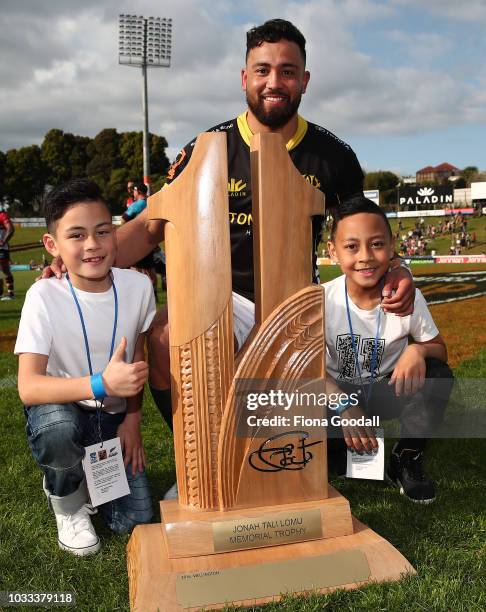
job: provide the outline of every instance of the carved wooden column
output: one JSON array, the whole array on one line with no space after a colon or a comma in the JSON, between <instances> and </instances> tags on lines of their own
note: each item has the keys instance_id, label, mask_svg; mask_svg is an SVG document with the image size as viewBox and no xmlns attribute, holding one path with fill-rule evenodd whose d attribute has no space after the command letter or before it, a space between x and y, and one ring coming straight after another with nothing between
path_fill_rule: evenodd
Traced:
<instances>
[{"instance_id":1,"label":"carved wooden column","mask_svg":"<svg viewBox=\"0 0 486 612\"><path fill-rule=\"evenodd\" d=\"M218 508L217 452L221 418L234 371L231 284L231 261L228 220L226 134L200 134L187 169L170 185L148 199L148 217L168 220L165 227L165 239L169 317L170 351L174 422L174 441L179 499L182 504L201 509Z\"/></svg>"}]
</instances>

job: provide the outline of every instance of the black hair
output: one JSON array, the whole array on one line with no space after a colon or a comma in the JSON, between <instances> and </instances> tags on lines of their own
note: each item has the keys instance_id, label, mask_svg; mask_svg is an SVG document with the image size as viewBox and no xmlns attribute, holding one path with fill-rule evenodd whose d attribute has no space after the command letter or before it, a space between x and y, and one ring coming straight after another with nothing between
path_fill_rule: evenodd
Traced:
<instances>
[{"instance_id":1,"label":"black hair","mask_svg":"<svg viewBox=\"0 0 486 612\"><path fill-rule=\"evenodd\" d=\"M306 58L306 52L305 47L306 41L303 35L291 22L281 19L274 19L266 21L263 25L252 28L247 33L247 42L246 59L251 49L261 46L264 42L273 43L278 42L283 39L296 43L299 48L305 64Z\"/></svg>"},{"instance_id":2,"label":"black hair","mask_svg":"<svg viewBox=\"0 0 486 612\"><path fill-rule=\"evenodd\" d=\"M54 231L55 223L64 216L68 208L77 203L94 202L100 202L107 206L99 187L95 182L85 178L78 178L65 182L50 190L44 199L43 210L46 221L48 231L52 233Z\"/></svg>"},{"instance_id":3,"label":"black hair","mask_svg":"<svg viewBox=\"0 0 486 612\"><path fill-rule=\"evenodd\" d=\"M148 190L147 185L142 182L138 183L139 182L136 182L133 187L135 189L140 193L147 195Z\"/></svg>"},{"instance_id":4,"label":"black hair","mask_svg":"<svg viewBox=\"0 0 486 612\"><path fill-rule=\"evenodd\" d=\"M332 213L333 222L332 225L330 239L333 240L339 223L343 218L361 213L368 213L380 216L384 221L388 232L391 238L393 235L389 221L383 210L371 200L362 195L353 197L345 200L335 208L333 208Z\"/></svg>"}]
</instances>

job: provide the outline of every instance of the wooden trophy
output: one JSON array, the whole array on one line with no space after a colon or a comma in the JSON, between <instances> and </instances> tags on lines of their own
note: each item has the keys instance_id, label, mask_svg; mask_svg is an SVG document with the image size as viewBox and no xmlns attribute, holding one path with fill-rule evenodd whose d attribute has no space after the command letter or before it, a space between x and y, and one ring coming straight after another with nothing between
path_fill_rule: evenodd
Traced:
<instances>
[{"instance_id":1,"label":"wooden trophy","mask_svg":"<svg viewBox=\"0 0 486 612\"><path fill-rule=\"evenodd\" d=\"M414 568L390 543L352 517L348 501L327 483L326 428L309 431L304 427L281 426L270 433L246 426L245 394L258 383L262 391L270 389L276 380L281 388L297 390L303 381L325 379L324 302L323 288L312 283L312 216L324 213L324 195L312 187L295 169L279 134L257 134L251 141L255 294L255 327L241 350L234 356L226 139L225 133L200 134L187 168L172 184L148 199L148 218L167 220L165 227L175 454L179 499L160 502L162 523L136 527L128 545L128 568L132 611L218 609L230 602L248 606L278 599L284 593L354 588L373 581L396 580Z\"/></svg>"}]
</instances>

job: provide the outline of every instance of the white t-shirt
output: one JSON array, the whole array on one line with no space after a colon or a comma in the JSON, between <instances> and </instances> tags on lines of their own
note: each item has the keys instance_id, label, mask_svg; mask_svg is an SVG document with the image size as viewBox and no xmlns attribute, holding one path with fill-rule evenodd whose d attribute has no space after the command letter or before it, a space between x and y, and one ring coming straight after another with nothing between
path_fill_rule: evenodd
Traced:
<instances>
[{"instance_id":1,"label":"white t-shirt","mask_svg":"<svg viewBox=\"0 0 486 612\"><path fill-rule=\"evenodd\" d=\"M21 316L14 354L33 353L49 356L46 374L57 377L74 378L89 375L89 369L80 317L65 275L60 279L52 278L34 283L27 292ZM118 319L114 349L124 335L127 340L126 361L132 363L135 345L139 335L147 330L155 314L155 302L152 284L147 276L132 270L113 268L112 271L118 298ZM99 294L75 289L86 327L93 373L103 371L108 363L114 324L115 305L113 288ZM125 398L106 397L104 401L104 409L109 413L123 412L126 408ZM87 408L97 408L94 399L77 402Z\"/></svg>"},{"instance_id":2,"label":"white t-shirt","mask_svg":"<svg viewBox=\"0 0 486 612\"><path fill-rule=\"evenodd\" d=\"M408 336L419 342L429 341L439 334L421 291L416 288L413 314L405 317L399 317L393 314L381 312L376 363L378 377L386 376L394 370L398 360L408 344ZM323 285L325 290L326 358L326 371L337 380L344 380L356 384L360 383L359 373L356 366L346 310L345 291L345 274ZM378 306L372 310L363 310L356 306L348 295L351 319L361 371L362 379L370 378L371 372L371 364L377 328Z\"/></svg>"}]
</instances>

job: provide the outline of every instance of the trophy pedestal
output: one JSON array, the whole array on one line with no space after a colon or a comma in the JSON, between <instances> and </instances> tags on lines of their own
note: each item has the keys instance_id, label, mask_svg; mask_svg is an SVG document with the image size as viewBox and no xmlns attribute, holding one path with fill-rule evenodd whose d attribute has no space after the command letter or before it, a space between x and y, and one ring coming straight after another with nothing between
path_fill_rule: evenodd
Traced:
<instances>
[{"instance_id":1,"label":"trophy pedestal","mask_svg":"<svg viewBox=\"0 0 486 612\"><path fill-rule=\"evenodd\" d=\"M162 522L162 529L169 558L194 557L251 548L259 548L312 540L332 538L353 533L352 518L348 500L333 488L328 486L328 498L322 500L263 506L223 511L200 511L180 506L176 500L160 502Z\"/></svg>"},{"instance_id":2,"label":"trophy pedestal","mask_svg":"<svg viewBox=\"0 0 486 612\"><path fill-rule=\"evenodd\" d=\"M195 557L169 559L161 525L145 525L136 527L129 542L127 554L131 610L143 612L157 611L172 612L184 610L221 609L227 603L250 606L279 600L283 594L290 592L295 594L313 591L324 593L340 588L351 589L360 587L368 583L399 580L405 573L415 573L414 569L401 553L376 533L353 518L354 535L293 544ZM319 576L311 576L312 570Z\"/></svg>"},{"instance_id":3,"label":"trophy pedestal","mask_svg":"<svg viewBox=\"0 0 486 612\"><path fill-rule=\"evenodd\" d=\"M393 580L415 570L391 544L351 516L348 501L328 486L326 439L326 424L318 419L316 428L307 405L323 409L321 402L301 403L299 399L313 397L306 385L313 380L320 389L325 377L324 288L313 284L312 241L313 217L324 214L324 195L312 186L294 166L279 134L255 134L250 145L252 200L252 228L254 257L255 327L235 358L234 351L232 286L226 135L222 133L200 134L184 172L171 184L148 199L148 219L166 219L164 235L167 259L170 354L176 472L183 508L175 501L161 503L162 524L136 526L127 549L131 609L143 612L215 609L231 603L247 606L278 600L284 593L326 592L339 588L352 589L371 582ZM261 424L248 422L250 392L261 398ZM289 406L280 403L284 391ZM274 416L281 417L275 425L270 422ZM290 403L296 409L290 418Z\"/></svg>"},{"instance_id":4,"label":"trophy pedestal","mask_svg":"<svg viewBox=\"0 0 486 612\"><path fill-rule=\"evenodd\" d=\"M164 524L136 526L129 542L127 551L131 609L146 612L161 610L168 612L184 610L219 609L229 603L250 606L276 600L286 593L329 592L338 588L353 589L368 583L400 579L404 573L415 573L414 568L390 543L351 516L347 500L329 486L329 499L319 501L220 512L190 510L180 507L177 501L160 502ZM273 534L273 542L280 539L274 535L282 533L281 542L298 536L308 541L267 545L262 533ZM241 549L222 552L232 546ZM306 531L299 535L298 529Z\"/></svg>"}]
</instances>

